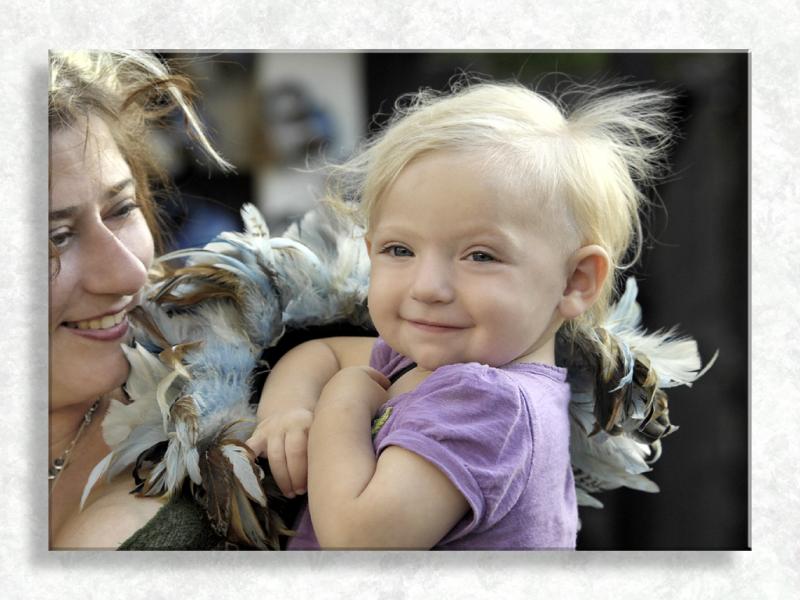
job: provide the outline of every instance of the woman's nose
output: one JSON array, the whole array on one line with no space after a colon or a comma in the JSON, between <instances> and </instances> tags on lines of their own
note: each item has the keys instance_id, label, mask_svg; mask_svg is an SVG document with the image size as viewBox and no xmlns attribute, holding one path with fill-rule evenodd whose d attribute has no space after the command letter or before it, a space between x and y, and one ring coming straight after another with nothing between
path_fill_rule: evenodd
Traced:
<instances>
[{"instance_id":1,"label":"woman's nose","mask_svg":"<svg viewBox=\"0 0 800 600\"><path fill-rule=\"evenodd\" d=\"M454 292L451 269L445 260L438 259L419 260L411 283L410 294L416 301L427 303L446 303L453 300Z\"/></svg>"},{"instance_id":2,"label":"woman's nose","mask_svg":"<svg viewBox=\"0 0 800 600\"><path fill-rule=\"evenodd\" d=\"M86 244L81 276L86 290L91 293L123 296L136 294L145 284L147 277L147 269L142 252L135 240L130 240L125 236L108 229L103 223L97 223Z\"/></svg>"}]
</instances>

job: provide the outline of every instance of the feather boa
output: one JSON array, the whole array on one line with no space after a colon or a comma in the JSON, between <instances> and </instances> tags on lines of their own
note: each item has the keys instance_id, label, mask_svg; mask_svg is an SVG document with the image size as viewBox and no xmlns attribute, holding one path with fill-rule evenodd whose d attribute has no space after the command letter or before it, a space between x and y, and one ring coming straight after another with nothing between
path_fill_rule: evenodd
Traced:
<instances>
[{"instance_id":1,"label":"feather boa","mask_svg":"<svg viewBox=\"0 0 800 600\"><path fill-rule=\"evenodd\" d=\"M130 404L113 401L103 424L103 434L112 451L93 469L83 493L82 506L97 481L133 467L136 493L158 497L181 493L185 484L207 511L214 530L234 543L257 548L278 548L278 535L288 532L269 503L278 494L244 443L254 429L254 414L249 402L261 351L276 344L287 329L345 321L361 326L369 322L365 306L369 265L360 232L349 229L324 208L313 211L279 238L271 238L264 220L253 206L243 208L245 233L225 232L204 248L177 251L160 258L158 267L164 271L146 290L146 300L135 312L133 346L123 348L132 368L125 388Z\"/></svg>"},{"instance_id":2,"label":"feather boa","mask_svg":"<svg viewBox=\"0 0 800 600\"><path fill-rule=\"evenodd\" d=\"M164 272L147 290L147 299L136 312L133 345L123 348L132 368L125 388L131 403L113 402L103 423L103 434L112 451L95 467L84 490L82 504L97 481L133 467L137 494L168 497L187 488L206 509L216 532L235 543L258 548L278 548L278 535L288 532L270 505L278 493L243 442L255 428L250 400L253 374L257 371L262 350L275 345L286 330L343 321L362 326L370 321L365 307L370 267L360 231L346 225L323 206L311 211L281 237L271 238L262 216L251 204L243 207L244 233L226 232L201 249L180 250L158 260ZM659 489L643 475L660 453L660 439L674 429L666 416L666 397L659 388L690 384L702 374L695 341L675 338L671 332L647 334L640 329L641 316L634 279L629 280L625 292L610 314L604 329L617 346L620 366L613 374L601 373L594 340L559 340L560 354L566 354L573 394L570 410L572 425L571 450L578 502L583 505L603 507L591 493L625 486L651 493ZM564 344L579 350L567 353Z\"/></svg>"}]
</instances>

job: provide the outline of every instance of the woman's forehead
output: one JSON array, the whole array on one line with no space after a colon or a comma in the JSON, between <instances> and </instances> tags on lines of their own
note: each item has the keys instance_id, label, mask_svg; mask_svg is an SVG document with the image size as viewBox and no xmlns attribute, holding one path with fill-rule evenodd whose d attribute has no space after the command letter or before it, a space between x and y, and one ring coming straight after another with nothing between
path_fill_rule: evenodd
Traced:
<instances>
[{"instance_id":1,"label":"woman's forehead","mask_svg":"<svg viewBox=\"0 0 800 600\"><path fill-rule=\"evenodd\" d=\"M103 189L118 186L121 182L131 178L131 171L119 150L107 125L100 118L92 118L72 126L59 129L51 134L50 143L50 183L51 201L58 201L62 192L69 196L88 194L92 195L100 193Z\"/></svg>"}]
</instances>

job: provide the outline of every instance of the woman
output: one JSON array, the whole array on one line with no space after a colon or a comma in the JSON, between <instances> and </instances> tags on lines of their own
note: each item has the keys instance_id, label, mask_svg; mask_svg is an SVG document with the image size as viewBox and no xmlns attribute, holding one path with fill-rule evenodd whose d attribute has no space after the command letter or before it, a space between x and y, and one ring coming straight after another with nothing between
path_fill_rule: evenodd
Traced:
<instances>
[{"instance_id":1,"label":"woman","mask_svg":"<svg viewBox=\"0 0 800 600\"><path fill-rule=\"evenodd\" d=\"M120 347L128 335L128 312L136 305L155 253L160 249L160 232L150 184L154 179L167 183L148 146L147 133L166 114L177 106L183 111L194 138L215 163L224 169L232 168L209 145L190 105L191 87L187 79L171 74L154 56L137 52L101 53L52 53L49 99L50 157L50 238L51 262L50 301L50 548L116 548L155 517L162 505L161 500L132 496L130 474L97 485L80 510L81 495L91 469L109 452L100 427L111 396L121 397L120 389L130 369Z\"/></svg>"}]
</instances>

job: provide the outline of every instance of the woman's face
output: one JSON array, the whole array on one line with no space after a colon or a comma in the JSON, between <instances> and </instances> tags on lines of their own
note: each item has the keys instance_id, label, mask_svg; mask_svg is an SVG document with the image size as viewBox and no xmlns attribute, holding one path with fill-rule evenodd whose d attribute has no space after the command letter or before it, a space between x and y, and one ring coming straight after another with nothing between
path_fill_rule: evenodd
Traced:
<instances>
[{"instance_id":1,"label":"woman's face","mask_svg":"<svg viewBox=\"0 0 800 600\"><path fill-rule=\"evenodd\" d=\"M144 284L153 258L153 239L137 203L135 186L130 169L120 152L105 122L95 116L52 133L50 140L50 239L59 252L60 269L50 283L50 313L51 409L85 401L110 391L121 385L127 377L128 365L120 346L128 334L128 313L137 303L137 294Z\"/></svg>"}]
</instances>

